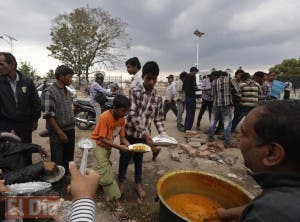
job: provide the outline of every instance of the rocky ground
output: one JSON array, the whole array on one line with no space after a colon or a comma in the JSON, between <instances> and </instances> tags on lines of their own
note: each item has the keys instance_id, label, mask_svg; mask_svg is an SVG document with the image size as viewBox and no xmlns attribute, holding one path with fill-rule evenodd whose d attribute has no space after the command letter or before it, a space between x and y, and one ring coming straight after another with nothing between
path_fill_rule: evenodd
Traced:
<instances>
[{"instance_id":1,"label":"rocky ground","mask_svg":"<svg viewBox=\"0 0 300 222\"><path fill-rule=\"evenodd\" d=\"M158 221L159 205L155 200L156 194L156 184L159 178L166 173L178 170L185 170L190 169L195 170L199 170L220 175L242 186L256 196L260 191L259 187L255 183L246 173L246 169L243 164L243 160L239 148L231 148L227 149L221 153L222 157L230 157L230 164L222 163L205 158L201 158L197 156L191 156L180 148L180 146L171 147L163 147L158 158L154 163L151 159L151 153L146 153L144 157L143 170L143 184L144 188L147 193L147 198L143 204L138 204L136 194L134 191L133 170L133 164L130 164L127 174L126 190L126 194L123 201L126 206L131 217L131 221L141 221L145 222L149 221ZM96 221L112 222L117 220L112 215L109 206L106 202L100 187L97 194L97 217ZM177 131L175 117L172 112L169 112L165 124L167 134L177 139L178 143L186 143L185 133ZM39 137L37 133L44 129L45 125L45 121L40 119L38 131L34 131L33 142L41 145L49 152L49 139ZM206 139L207 135L203 132L207 130L209 122L207 113L206 112L203 121L202 119L201 131L198 131L198 137ZM76 129L76 140L83 138L89 138L91 130L82 130ZM118 162L119 154L117 150L113 150L111 158L115 172L117 173L118 167ZM75 147L75 161L79 166L82 156L82 151ZM65 200L71 199L63 186L57 189ZM88 164L91 168L94 163L93 155L89 154ZM179 158L175 160L170 154L179 151ZM37 162L40 158L37 154L33 159ZM153 136L158 134L153 125ZM237 140L236 133L233 137ZM197 109L196 118L199 110ZM218 138L217 141L221 142Z\"/></svg>"}]
</instances>

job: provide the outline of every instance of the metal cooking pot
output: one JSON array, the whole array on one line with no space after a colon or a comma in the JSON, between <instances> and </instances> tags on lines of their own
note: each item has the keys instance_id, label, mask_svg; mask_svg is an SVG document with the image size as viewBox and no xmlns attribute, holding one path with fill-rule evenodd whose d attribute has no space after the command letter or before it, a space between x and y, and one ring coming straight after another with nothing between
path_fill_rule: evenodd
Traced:
<instances>
[{"instance_id":1,"label":"metal cooking pot","mask_svg":"<svg viewBox=\"0 0 300 222\"><path fill-rule=\"evenodd\" d=\"M245 204L255 197L240 186L220 176L200 171L188 171L177 171L169 173L163 176L158 180L157 187L157 192L159 199L160 203L159 222L181 222L188 221L188 219L178 214L169 207L165 200L171 196L178 194L185 193L197 194L205 196L214 200L221 204L224 208L228 208L240 206Z\"/></svg>"}]
</instances>

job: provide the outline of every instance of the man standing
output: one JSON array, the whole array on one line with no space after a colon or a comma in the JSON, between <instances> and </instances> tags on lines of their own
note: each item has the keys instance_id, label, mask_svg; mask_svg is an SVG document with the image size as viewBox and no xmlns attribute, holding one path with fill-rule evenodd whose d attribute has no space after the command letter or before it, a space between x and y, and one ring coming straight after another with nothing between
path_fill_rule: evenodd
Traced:
<instances>
[{"instance_id":1,"label":"man standing","mask_svg":"<svg viewBox=\"0 0 300 222\"><path fill-rule=\"evenodd\" d=\"M213 101L212 94L211 83L216 77L216 71L215 71L213 72L205 78L203 80L201 85L202 95L202 103L201 108L198 115L197 124L197 130L200 130L200 124L202 117L208 107L209 116L209 120L211 119L212 105Z\"/></svg>"},{"instance_id":2,"label":"man standing","mask_svg":"<svg viewBox=\"0 0 300 222\"><path fill-rule=\"evenodd\" d=\"M65 65L61 65L56 68L55 72L56 82L50 86L43 92L42 97L42 110L44 114L43 116L46 120L46 126L49 131L50 144L51 154L51 160L59 165L63 165L68 174L68 165L69 161L73 161L74 155L75 131L74 126L75 128L74 114L72 108L72 95L70 91L65 87L72 83L72 77L74 73L72 69Z\"/></svg>"},{"instance_id":3,"label":"man standing","mask_svg":"<svg viewBox=\"0 0 300 222\"><path fill-rule=\"evenodd\" d=\"M262 188L262 193L245 206L233 209L218 209L219 218L225 221L229 221L250 222L254 222L258 221L265 222L296 222L300 221L300 215L299 211L300 201L300 139L299 135L300 127L300 100L283 100L279 101L273 100L258 106L248 113L241 127L241 133L239 137L241 152L244 158L245 166L252 170L252 176Z\"/></svg>"},{"instance_id":4,"label":"man standing","mask_svg":"<svg viewBox=\"0 0 300 222\"><path fill-rule=\"evenodd\" d=\"M151 147L153 154L152 160L155 160L160 150L154 144L151 135L151 124L153 120L159 133L161 134L165 133L163 122L164 115L163 114L163 109L162 98L154 88L159 74L159 68L156 62L151 61L144 64L142 71L143 85L132 88L129 93L129 98L131 103L131 107L127 117L126 132L126 138L130 144L141 143L147 144ZM143 153L139 153L135 152L131 153L120 151L119 168L119 174L118 176L121 192L124 193L124 186L123 184L126 178L127 169L131 158L133 159L135 170L134 175L135 183L135 187L139 200L143 200L146 194L141 185L142 179L142 173Z\"/></svg>"},{"instance_id":5,"label":"man standing","mask_svg":"<svg viewBox=\"0 0 300 222\"><path fill-rule=\"evenodd\" d=\"M102 86L104 80L104 76L101 72L97 72L95 75L95 81L91 84L90 91L90 99L89 101L90 103L94 108L96 115L96 123L98 119L98 117L101 113L101 104L102 106L104 102L105 104L106 98L107 100L106 95L110 95L112 93L110 93L103 87Z\"/></svg>"},{"instance_id":6,"label":"man standing","mask_svg":"<svg viewBox=\"0 0 300 222\"><path fill-rule=\"evenodd\" d=\"M240 98L236 107L235 108L234 117L232 121L232 125L231 132L235 130L239 123L243 118L245 116L256 106L258 102L258 98L260 89L260 85L256 82L252 80L249 73L242 73L241 76L241 81L239 85L240 89Z\"/></svg>"},{"instance_id":7,"label":"man standing","mask_svg":"<svg viewBox=\"0 0 300 222\"><path fill-rule=\"evenodd\" d=\"M183 88L185 95L186 114L184 130L191 130L193 125L196 107L196 93L195 95L196 87L196 78L195 76L197 72L198 74L198 69L195 67L191 67L190 70L190 72L186 77L183 84Z\"/></svg>"},{"instance_id":8,"label":"man standing","mask_svg":"<svg viewBox=\"0 0 300 222\"><path fill-rule=\"evenodd\" d=\"M178 112L177 113L177 129L182 132L184 131L184 127L182 119L183 111L184 113L185 95L183 89L183 82L187 74L188 73L184 71L179 75L179 79L176 82L176 104Z\"/></svg>"},{"instance_id":9,"label":"man standing","mask_svg":"<svg viewBox=\"0 0 300 222\"><path fill-rule=\"evenodd\" d=\"M285 100L289 100L290 98L290 94L293 88L293 85L290 78L289 78L287 82L285 82L284 94L284 98Z\"/></svg>"},{"instance_id":10,"label":"man standing","mask_svg":"<svg viewBox=\"0 0 300 222\"><path fill-rule=\"evenodd\" d=\"M212 118L210 124L208 140L211 142L214 141L214 137L217 123L219 119L219 115L222 115L224 128L224 147L227 148L231 146L230 139L231 130L232 116L233 94L237 93L239 92L239 88L235 81L230 78L227 73L222 71L218 71L219 78L214 80L212 83L213 106L212 113Z\"/></svg>"},{"instance_id":11,"label":"man standing","mask_svg":"<svg viewBox=\"0 0 300 222\"><path fill-rule=\"evenodd\" d=\"M22 140L22 142L27 143L32 143L32 131L37 129L38 124L38 120L41 114L41 103L35 86L32 80L28 78L21 73L17 69L17 63L15 58L12 54L4 52L0 52L0 131L5 131L9 132L13 130ZM30 164L31 162L31 156L30 158Z\"/></svg>"},{"instance_id":12,"label":"man standing","mask_svg":"<svg viewBox=\"0 0 300 222\"><path fill-rule=\"evenodd\" d=\"M127 71L130 75L133 75L132 80L130 84L130 87L131 89L137 86L141 86L143 85L143 81L141 72L139 72L141 68L141 65L139 59L137 57L133 57L129 59L128 59L125 64L126 65Z\"/></svg>"},{"instance_id":13,"label":"man standing","mask_svg":"<svg viewBox=\"0 0 300 222\"><path fill-rule=\"evenodd\" d=\"M168 85L166 89L166 91L164 103L163 110L164 108L164 120L166 120L166 116L169 110L170 109L171 109L176 117L177 117L178 110L177 109L175 100L176 92L176 85L174 81L174 75L170 75L167 77L168 81Z\"/></svg>"}]
</instances>

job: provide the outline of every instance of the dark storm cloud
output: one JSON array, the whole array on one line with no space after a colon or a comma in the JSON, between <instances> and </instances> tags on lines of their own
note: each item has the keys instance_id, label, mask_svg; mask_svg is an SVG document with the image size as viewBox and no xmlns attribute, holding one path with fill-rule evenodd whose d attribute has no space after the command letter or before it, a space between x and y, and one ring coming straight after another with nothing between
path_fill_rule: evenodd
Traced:
<instances>
[{"instance_id":1,"label":"dark storm cloud","mask_svg":"<svg viewBox=\"0 0 300 222\"><path fill-rule=\"evenodd\" d=\"M77 7L83 7L87 5L91 7L100 7L108 11L115 17L119 17L128 24L127 30L131 41L131 49L127 52L127 56L137 56L144 62L148 60L154 60L158 61L163 71L177 71L186 70L196 62L196 49L197 37L192 34L197 27L206 34L200 39L200 64L203 69L208 69L212 67L228 67L235 68L241 65L246 66L254 66L272 65L280 62L283 58L298 57L299 40L300 32L298 28L300 23L300 16L296 10L300 4L297 0L270 0L262 1L256 0L240 1L218 0L146 0L142 1L134 0L98 0L89 1L85 0L67 1L54 0L50 1L17 1L0 2L0 22L1 32L8 33L25 42L30 41L45 47L50 43L49 33L52 19L59 14L70 11Z\"/></svg>"}]
</instances>

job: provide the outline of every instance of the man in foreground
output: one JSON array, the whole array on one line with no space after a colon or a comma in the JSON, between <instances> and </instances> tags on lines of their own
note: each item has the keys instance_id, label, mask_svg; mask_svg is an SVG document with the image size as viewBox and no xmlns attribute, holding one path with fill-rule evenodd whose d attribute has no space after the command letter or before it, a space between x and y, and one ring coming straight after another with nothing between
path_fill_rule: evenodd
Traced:
<instances>
[{"instance_id":1,"label":"man in foreground","mask_svg":"<svg viewBox=\"0 0 300 222\"><path fill-rule=\"evenodd\" d=\"M299 135L300 129L300 100L289 100L287 101L270 101L258 106L248 113L241 127L240 146L246 166L254 172L253 177L263 189L262 194L257 197L246 206L238 208L225 210L223 209L218 209L218 214L221 219L235 219L239 218L239 222L250 222L254 221L273 222L293 222L300 221L300 214L299 210L300 202L300 139Z\"/></svg>"}]
</instances>

